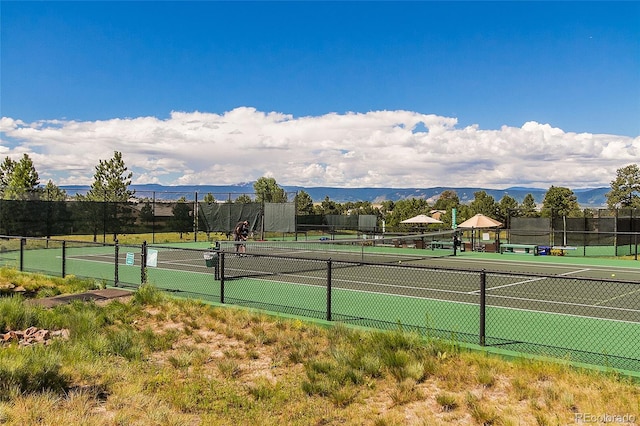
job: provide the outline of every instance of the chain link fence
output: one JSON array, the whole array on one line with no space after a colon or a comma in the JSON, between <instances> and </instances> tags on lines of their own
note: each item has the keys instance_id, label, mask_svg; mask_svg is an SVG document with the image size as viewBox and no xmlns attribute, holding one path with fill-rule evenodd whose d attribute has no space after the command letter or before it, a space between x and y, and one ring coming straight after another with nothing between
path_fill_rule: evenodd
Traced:
<instances>
[{"instance_id":1,"label":"chain link fence","mask_svg":"<svg viewBox=\"0 0 640 426\"><path fill-rule=\"evenodd\" d=\"M317 231L335 234L341 231L372 233L377 232L377 216L370 215L298 215L295 201L297 194L293 192L285 193L286 202L271 203L256 201L256 194L221 194L175 193L136 192L136 197L128 201L110 201L110 194L106 193L103 201L68 199L61 200L49 199L45 192L33 191L24 199L0 199L0 235L19 235L27 237L47 237L88 236L95 242L112 242L123 234L150 234L148 242L167 242L168 234L174 234L180 240L211 240L212 235L225 235L229 238L238 221L249 220L252 234L260 236L265 232L293 234Z\"/></svg>"},{"instance_id":2,"label":"chain link fence","mask_svg":"<svg viewBox=\"0 0 640 426\"><path fill-rule=\"evenodd\" d=\"M542 210L542 217L522 217L523 212L512 210L508 219L506 229L507 243L522 244L533 244L544 247L558 247L557 254L569 256L596 257L632 257L637 261L640 245L640 209L587 209L582 211L580 216L565 217L552 210Z\"/></svg>"},{"instance_id":3,"label":"chain link fence","mask_svg":"<svg viewBox=\"0 0 640 426\"><path fill-rule=\"evenodd\" d=\"M554 357L582 363L640 372L640 281L557 275L434 267L425 259L374 263L315 258L307 253L303 256L292 252L284 255L246 254L213 246L209 249L193 249L149 244L135 245L105 244L18 237L0 237L0 265L25 271L57 276L73 275L98 280L107 285L132 288L148 282L163 290L208 301L376 328L413 330L425 336L524 353Z\"/></svg>"}]
</instances>

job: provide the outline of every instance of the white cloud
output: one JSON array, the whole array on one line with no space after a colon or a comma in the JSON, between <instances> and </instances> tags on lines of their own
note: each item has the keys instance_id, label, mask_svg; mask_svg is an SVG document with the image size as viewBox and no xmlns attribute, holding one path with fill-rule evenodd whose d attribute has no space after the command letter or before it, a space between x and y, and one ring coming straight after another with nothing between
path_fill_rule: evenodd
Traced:
<instances>
[{"instance_id":1,"label":"white cloud","mask_svg":"<svg viewBox=\"0 0 640 426\"><path fill-rule=\"evenodd\" d=\"M134 183L189 184L232 184L254 180L263 176L272 176L282 185L357 187L394 187L479 186L489 188L503 188L515 185L547 188L552 185L576 188L609 185L617 170L640 159L640 137L570 133L546 124L527 122L521 128L504 126L497 130L482 130L476 125L457 130L455 118L399 110L298 117L275 112L265 113L245 106L222 114L198 112L172 112L168 119L145 117L80 122L59 120L28 123L9 117L0 118L0 154L17 158L26 152L31 156L42 180L52 179L59 185L90 184L98 160L111 158L114 151L122 152L126 164L134 174Z\"/></svg>"}]
</instances>

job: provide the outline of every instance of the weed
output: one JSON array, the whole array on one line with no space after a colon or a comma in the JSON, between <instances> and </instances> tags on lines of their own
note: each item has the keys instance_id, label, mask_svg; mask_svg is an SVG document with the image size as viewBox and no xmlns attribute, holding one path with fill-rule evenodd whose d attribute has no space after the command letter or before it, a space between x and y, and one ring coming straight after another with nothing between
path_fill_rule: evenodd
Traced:
<instances>
[{"instance_id":1,"label":"weed","mask_svg":"<svg viewBox=\"0 0 640 426\"><path fill-rule=\"evenodd\" d=\"M532 399L536 397L536 391L531 387L529 382L526 378L522 377L514 377L511 381L512 388L515 396L518 401L520 401L528 399Z\"/></svg>"},{"instance_id":2,"label":"weed","mask_svg":"<svg viewBox=\"0 0 640 426\"><path fill-rule=\"evenodd\" d=\"M141 305L147 305L156 306L162 303L167 297L162 293L157 288L150 284L144 284L138 288L133 297L134 303Z\"/></svg>"},{"instance_id":3,"label":"weed","mask_svg":"<svg viewBox=\"0 0 640 426\"><path fill-rule=\"evenodd\" d=\"M489 369L481 367L477 374L477 380L480 385L486 387L490 387L494 386L496 382L496 378L494 372Z\"/></svg>"},{"instance_id":4,"label":"weed","mask_svg":"<svg viewBox=\"0 0 640 426\"><path fill-rule=\"evenodd\" d=\"M423 398L423 394L416 386L416 382L412 379L407 379L397 383L396 387L389 393L394 405L403 405L415 401L419 400Z\"/></svg>"},{"instance_id":5,"label":"weed","mask_svg":"<svg viewBox=\"0 0 640 426\"><path fill-rule=\"evenodd\" d=\"M232 379L238 378L242 374L242 370L239 363L235 360L231 359L223 359L217 362L217 366L219 371L225 378Z\"/></svg>"},{"instance_id":6,"label":"weed","mask_svg":"<svg viewBox=\"0 0 640 426\"><path fill-rule=\"evenodd\" d=\"M478 423L482 425L489 426L495 424L499 420L499 416L497 410L493 407L486 406L483 404L477 404L471 408L471 415L474 419Z\"/></svg>"},{"instance_id":7,"label":"weed","mask_svg":"<svg viewBox=\"0 0 640 426\"><path fill-rule=\"evenodd\" d=\"M41 308L28 305L24 303L24 299L20 296L14 296L12 297L4 297L0 298L0 331L5 330L19 330L24 329L30 326L40 326L39 322L40 314L42 310Z\"/></svg>"},{"instance_id":8,"label":"weed","mask_svg":"<svg viewBox=\"0 0 640 426\"><path fill-rule=\"evenodd\" d=\"M62 360L60 355L49 347L41 346L33 346L25 348L11 347L0 350L0 400L7 400L16 394L47 391L48 390L58 393L63 392L68 389L70 382L70 377L62 371Z\"/></svg>"},{"instance_id":9,"label":"weed","mask_svg":"<svg viewBox=\"0 0 640 426\"><path fill-rule=\"evenodd\" d=\"M448 393L441 393L435 396L436 402L442 407L443 411L448 412L454 410L460 406L455 395Z\"/></svg>"},{"instance_id":10,"label":"weed","mask_svg":"<svg viewBox=\"0 0 640 426\"><path fill-rule=\"evenodd\" d=\"M127 328L117 328L107 330L106 336L107 338L107 352L112 355L121 356L127 360L131 361L136 360L140 360L143 358L144 350L138 335L133 329Z\"/></svg>"},{"instance_id":11,"label":"weed","mask_svg":"<svg viewBox=\"0 0 640 426\"><path fill-rule=\"evenodd\" d=\"M308 395L316 395L324 397L330 395L335 386L331 382L328 378L324 377L315 380L306 380L302 382L301 387L304 392Z\"/></svg>"},{"instance_id":12,"label":"weed","mask_svg":"<svg viewBox=\"0 0 640 426\"><path fill-rule=\"evenodd\" d=\"M274 385L265 379L261 379L257 381L257 382L250 386L248 386L248 390L249 394L253 396L257 400L268 400L273 398L276 394L280 386Z\"/></svg>"},{"instance_id":13,"label":"weed","mask_svg":"<svg viewBox=\"0 0 640 426\"><path fill-rule=\"evenodd\" d=\"M379 357L372 354L364 354L359 360L357 366L364 374L369 376L373 378L377 378L382 377L383 373L382 369L383 365Z\"/></svg>"},{"instance_id":14,"label":"weed","mask_svg":"<svg viewBox=\"0 0 640 426\"><path fill-rule=\"evenodd\" d=\"M352 403L356 398L358 394L358 390L355 386L351 385L350 386L338 387L333 389L330 393L329 398L332 403L337 407L345 407Z\"/></svg>"},{"instance_id":15,"label":"weed","mask_svg":"<svg viewBox=\"0 0 640 426\"><path fill-rule=\"evenodd\" d=\"M399 350L395 351L389 351L385 353L383 357L383 361L385 365L389 370L392 375L400 382L409 377L407 366L413 361L410 356L405 350Z\"/></svg>"}]
</instances>

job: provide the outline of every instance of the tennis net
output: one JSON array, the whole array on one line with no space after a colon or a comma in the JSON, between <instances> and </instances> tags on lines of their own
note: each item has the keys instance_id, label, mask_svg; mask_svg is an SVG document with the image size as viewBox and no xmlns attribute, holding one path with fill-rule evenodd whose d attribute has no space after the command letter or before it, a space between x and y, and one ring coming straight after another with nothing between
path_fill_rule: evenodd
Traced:
<instances>
[{"instance_id":1,"label":"tennis net","mask_svg":"<svg viewBox=\"0 0 640 426\"><path fill-rule=\"evenodd\" d=\"M226 254L225 277L258 276L263 271L269 274L280 273L307 272L326 269L324 261L329 260L341 262L343 267L357 266L362 263L379 264L386 264L402 262L418 262L422 260L453 255L453 239L454 231L441 231L424 234L387 236L372 238L302 241L249 241L243 242L221 241L219 247ZM242 260L247 257L254 261Z\"/></svg>"}]
</instances>

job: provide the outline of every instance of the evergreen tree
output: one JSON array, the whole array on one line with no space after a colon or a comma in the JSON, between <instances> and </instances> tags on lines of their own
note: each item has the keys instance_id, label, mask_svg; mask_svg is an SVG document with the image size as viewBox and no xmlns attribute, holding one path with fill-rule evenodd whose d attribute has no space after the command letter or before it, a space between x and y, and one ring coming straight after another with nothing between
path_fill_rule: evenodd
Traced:
<instances>
[{"instance_id":1,"label":"evergreen tree","mask_svg":"<svg viewBox=\"0 0 640 426\"><path fill-rule=\"evenodd\" d=\"M96 242L98 232L102 229L104 233L111 232L115 241L120 232L135 221L129 201L135 192L128 188L131 184L132 172L128 172L120 152L116 151L110 160L99 160L99 164L95 168L94 181L86 195L79 195L77 200L88 202L83 210L86 222Z\"/></svg>"},{"instance_id":2,"label":"evergreen tree","mask_svg":"<svg viewBox=\"0 0 640 426\"><path fill-rule=\"evenodd\" d=\"M50 179L44 188L42 197L44 201L39 203L44 205L43 211L46 215L45 224L46 222L46 236L49 237L56 235L63 235L68 233L72 228L72 221L71 214L68 207L67 200L67 193L56 185Z\"/></svg>"},{"instance_id":3,"label":"evergreen tree","mask_svg":"<svg viewBox=\"0 0 640 426\"><path fill-rule=\"evenodd\" d=\"M538 217L539 215L534 197L531 193L525 194L525 196L521 205L520 204L521 215L524 217Z\"/></svg>"},{"instance_id":4,"label":"evergreen tree","mask_svg":"<svg viewBox=\"0 0 640 426\"><path fill-rule=\"evenodd\" d=\"M203 202L210 204L215 203L215 198L213 194L209 192L209 193L206 194L203 199Z\"/></svg>"},{"instance_id":5,"label":"evergreen tree","mask_svg":"<svg viewBox=\"0 0 640 426\"><path fill-rule=\"evenodd\" d=\"M456 217L461 218L470 216L468 207L460 204L460 200L458 194L453 190L445 190L440 195L433 207L435 210L439 210L445 212L440 216L440 220L443 221L446 227L451 227L453 222L452 213L452 209L456 209L458 213Z\"/></svg>"},{"instance_id":6,"label":"evergreen tree","mask_svg":"<svg viewBox=\"0 0 640 426\"><path fill-rule=\"evenodd\" d=\"M287 195L283 188L279 186L274 178L261 177L253 184L256 197L256 201L262 203L266 202L271 203L282 203L287 202Z\"/></svg>"},{"instance_id":7,"label":"evergreen tree","mask_svg":"<svg viewBox=\"0 0 640 426\"><path fill-rule=\"evenodd\" d=\"M457 191L451 190L446 190L441 193L439 197L436 201L434 205L434 209L438 210L449 211L453 208L460 206L460 201L459 197L456 192Z\"/></svg>"},{"instance_id":8,"label":"evergreen tree","mask_svg":"<svg viewBox=\"0 0 640 426\"><path fill-rule=\"evenodd\" d=\"M508 195L504 195L500 201L497 206L497 213L498 217L496 219L503 223L503 224L507 224L510 217L515 217L519 215L519 212L517 211L518 205L517 201L512 197Z\"/></svg>"},{"instance_id":9,"label":"evergreen tree","mask_svg":"<svg viewBox=\"0 0 640 426\"><path fill-rule=\"evenodd\" d=\"M248 204L253 202L253 201L250 196L246 194L242 194L236 198L235 203L244 204Z\"/></svg>"},{"instance_id":10,"label":"evergreen tree","mask_svg":"<svg viewBox=\"0 0 640 426\"><path fill-rule=\"evenodd\" d=\"M3 185L2 190L3 208L0 214L1 227L5 234L27 236L43 236L46 232L47 210L39 202L42 190L39 186L39 177L31 158L24 153L20 161L16 162L7 157L0 166L0 180Z\"/></svg>"},{"instance_id":11,"label":"evergreen tree","mask_svg":"<svg viewBox=\"0 0 640 426\"><path fill-rule=\"evenodd\" d=\"M430 207L427 201L421 198L408 198L410 199L399 200L394 203L393 210L385 215L385 221L387 226L394 228L401 225L408 229L409 225L400 224L402 221L421 214L429 215Z\"/></svg>"},{"instance_id":12,"label":"evergreen tree","mask_svg":"<svg viewBox=\"0 0 640 426\"><path fill-rule=\"evenodd\" d=\"M44 199L48 201L67 201L67 195L66 191L62 190L61 188L54 184L52 180L49 180L44 188L43 195Z\"/></svg>"},{"instance_id":13,"label":"evergreen tree","mask_svg":"<svg viewBox=\"0 0 640 426\"><path fill-rule=\"evenodd\" d=\"M308 193L303 190L300 190L297 195L296 201L298 206L296 206L298 214L308 215L313 214L313 207L314 209L313 201L311 197Z\"/></svg>"},{"instance_id":14,"label":"evergreen tree","mask_svg":"<svg viewBox=\"0 0 640 426\"><path fill-rule=\"evenodd\" d=\"M11 165L7 163L5 167L12 172L6 176L7 182L4 192L4 198L16 200L35 199L39 199L39 193L38 189L39 181L39 176L31 159L27 154L24 154L20 161ZM8 157L3 164L4 167Z\"/></svg>"},{"instance_id":15,"label":"evergreen tree","mask_svg":"<svg viewBox=\"0 0 640 426\"><path fill-rule=\"evenodd\" d=\"M189 233L193 228L193 222L191 208L187 203L185 197L181 197L177 202L172 208L173 215L170 222L173 231L179 232L180 238L181 240L183 237L183 233Z\"/></svg>"},{"instance_id":16,"label":"evergreen tree","mask_svg":"<svg viewBox=\"0 0 640 426\"><path fill-rule=\"evenodd\" d=\"M140 211L140 215L139 216L142 223L147 225L148 226L150 225L148 224L153 224L155 217L154 211L150 201L146 200L143 205Z\"/></svg>"},{"instance_id":17,"label":"evergreen tree","mask_svg":"<svg viewBox=\"0 0 640 426\"><path fill-rule=\"evenodd\" d=\"M128 202L135 192L128 189L131 184L132 172L128 172L127 168L120 152L115 151L113 157L108 160L99 160L99 164L95 168L94 180L89 191L86 196L86 200L95 201Z\"/></svg>"},{"instance_id":18,"label":"evergreen tree","mask_svg":"<svg viewBox=\"0 0 640 426\"><path fill-rule=\"evenodd\" d=\"M474 200L470 204L470 208L472 215L478 214L479 213L491 217L495 217L497 212L497 205L494 198L486 193L486 191L478 191L474 193Z\"/></svg>"},{"instance_id":19,"label":"evergreen tree","mask_svg":"<svg viewBox=\"0 0 640 426\"><path fill-rule=\"evenodd\" d=\"M543 216L560 217L578 217L581 215L581 211L575 195L569 188L551 186L545 194L543 205Z\"/></svg>"},{"instance_id":20,"label":"evergreen tree","mask_svg":"<svg viewBox=\"0 0 640 426\"><path fill-rule=\"evenodd\" d=\"M8 186L14 171L16 164L16 162L7 156L4 160L0 165L0 189L1 193L0 194L4 200L5 191Z\"/></svg>"},{"instance_id":21,"label":"evergreen tree","mask_svg":"<svg viewBox=\"0 0 640 426\"><path fill-rule=\"evenodd\" d=\"M332 215L341 214L344 212L344 208L341 204L334 201L330 200L329 196L325 196L325 199L321 203L321 214L328 215Z\"/></svg>"},{"instance_id":22,"label":"evergreen tree","mask_svg":"<svg viewBox=\"0 0 640 426\"><path fill-rule=\"evenodd\" d=\"M631 208L640 209L640 167L636 164L632 164L617 170L616 177L611 183L611 191L606 194L607 204L610 209L621 208Z\"/></svg>"}]
</instances>

